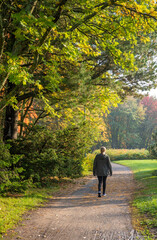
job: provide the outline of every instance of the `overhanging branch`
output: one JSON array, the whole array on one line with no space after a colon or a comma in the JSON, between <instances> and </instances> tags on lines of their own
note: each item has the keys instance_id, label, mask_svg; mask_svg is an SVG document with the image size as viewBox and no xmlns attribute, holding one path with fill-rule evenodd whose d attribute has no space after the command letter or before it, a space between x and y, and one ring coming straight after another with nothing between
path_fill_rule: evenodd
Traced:
<instances>
[{"instance_id":1,"label":"overhanging branch","mask_svg":"<svg viewBox=\"0 0 157 240\"><path fill-rule=\"evenodd\" d=\"M77 28L84 23L88 22L88 21L98 14L101 13L99 12L103 10L112 4L106 3L101 3L103 4L96 5L95 8L96 8L100 7L100 11L96 11L91 14L90 14L87 16L82 20L77 23L69 29L69 31L73 31Z\"/></svg>"},{"instance_id":2,"label":"overhanging branch","mask_svg":"<svg viewBox=\"0 0 157 240\"><path fill-rule=\"evenodd\" d=\"M144 17L154 18L152 19L157 20L157 18L156 17L151 15L152 14L145 13L138 11L135 9L130 7L124 6L121 4L119 4L115 2L114 5L117 6L122 7L132 12L134 12L138 14L143 16Z\"/></svg>"}]
</instances>

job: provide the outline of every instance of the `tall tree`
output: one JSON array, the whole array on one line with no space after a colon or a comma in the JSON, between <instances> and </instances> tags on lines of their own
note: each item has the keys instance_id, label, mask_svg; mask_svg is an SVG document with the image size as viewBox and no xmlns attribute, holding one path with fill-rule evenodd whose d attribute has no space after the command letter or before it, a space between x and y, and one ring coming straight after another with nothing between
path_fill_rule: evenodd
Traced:
<instances>
[{"instance_id":1,"label":"tall tree","mask_svg":"<svg viewBox=\"0 0 157 240\"><path fill-rule=\"evenodd\" d=\"M150 145L151 141L152 134L156 134L155 133L157 130L157 99L153 97L152 97L147 96L143 98L141 102L145 110L145 117L143 122L141 126L140 132L142 140L142 146L146 148Z\"/></svg>"},{"instance_id":2,"label":"tall tree","mask_svg":"<svg viewBox=\"0 0 157 240\"><path fill-rule=\"evenodd\" d=\"M154 132L152 136L152 142L150 146L150 149L149 149L152 156L152 157L157 158L157 132Z\"/></svg>"},{"instance_id":3,"label":"tall tree","mask_svg":"<svg viewBox=\"0 0 157 240\"><path fill-rule=\"evenodd\" d=\"M107 121L110 127L110 143L112 148L140 148L141 146L142 139L140 135L139 128L143 122L145 115L145 111L142 105L143 104L139 104L138 100L132 97L128 97L126 101L122 104L121 104L116 108L112 109L110 114L108 116Z\"/></svg>"}]
</instances>

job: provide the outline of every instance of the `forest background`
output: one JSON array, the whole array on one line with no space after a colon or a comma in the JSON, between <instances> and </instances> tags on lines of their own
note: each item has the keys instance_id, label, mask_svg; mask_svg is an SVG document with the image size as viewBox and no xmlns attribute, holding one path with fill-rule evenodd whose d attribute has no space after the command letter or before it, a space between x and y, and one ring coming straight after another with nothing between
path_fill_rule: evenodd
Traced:
<instances>
[{"instance_id":1,"label":"forest background","mask_svg":"<svg viewBox=\"0 0 157 240\"><path fill-rule=\"evenodd\" d=\"M148 148L151 144L151 137L154 133L152 152L156 155L156 112L157 100L153 98L140 96L142 91L148 91L156 86L156 21L157 15L156 2L147 0L137 1L96 0L92 1L85 0L73 1L63 0L59 1L43 0L34 0L26 1L10 0L6 1L0 0L0 122L0 179L1 183L0 188L1 192L12 191L23 191L31 184L41 185L52 177L76 177L81 175L84 158L88 152L104 144L109 147L116 148Z\"/></svg>"}]
</instances>

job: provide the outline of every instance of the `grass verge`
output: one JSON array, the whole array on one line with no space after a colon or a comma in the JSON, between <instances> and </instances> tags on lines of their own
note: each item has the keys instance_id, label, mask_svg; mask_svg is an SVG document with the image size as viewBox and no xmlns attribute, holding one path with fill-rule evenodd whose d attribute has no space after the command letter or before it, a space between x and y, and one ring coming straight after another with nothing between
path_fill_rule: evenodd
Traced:
<instances>
[{"instance_id":1,"label":"grass verge","mask_svg":"<svg viewBox=\"0 0 157 240\"><path fill-rule=\"evenodd\" d=\"M56 193L60 190L63 189L67 188L70 184L75 184L75 181L70 179L64 179L59 181L57 180L52 181L52 183L48 186L50 187L42 188L38 188L30 189L23 194L9 194L9 193L5 196L0 195L0 238L5 235L8 229L13 229L17 223L21 220L22 220L22 215L29 210L39 206L49 199Z\"/></svg>"},{"instance_id":2,"label":"grass verge","mask_svg":"<svg viewBox=\"0 0 157 240\"><path fill-rule=\"evenodd\" d=\"M156 172L157 168L157 160L123 160L122 161L118 161L114 162L116 163L127 166L133 171L137 185L137 191L135 192L134 199L132 204L134 209L135 207L138 211L140 220L140 224L142 225L144 230L147 235L147 239L156 239L157 236L154 237L150 236L150 232L154 233L156 236L157 224L157 176Z\"/></svg>"}]
</instances>

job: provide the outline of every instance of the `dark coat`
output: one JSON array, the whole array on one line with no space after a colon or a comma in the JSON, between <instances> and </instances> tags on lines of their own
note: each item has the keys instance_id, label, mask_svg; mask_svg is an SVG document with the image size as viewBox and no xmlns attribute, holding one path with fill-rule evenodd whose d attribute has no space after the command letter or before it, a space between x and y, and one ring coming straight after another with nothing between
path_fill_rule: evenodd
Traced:
<instances>
[{"instance_id":1,"label":"dark coat","mask_svg":"<svg viewBox=\"0 0 157 240\"><path fill-rule=\"evenodd\" d=\"M100 153L101 154L97 154L94 160L93 169L93 173L94 177L95 175L100 176L105 176L112 175L112 168L110 160L108 155Z\"/></svg>"}]
</instances>

